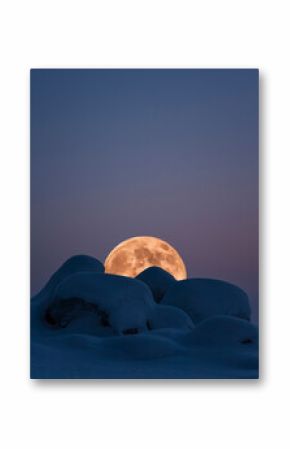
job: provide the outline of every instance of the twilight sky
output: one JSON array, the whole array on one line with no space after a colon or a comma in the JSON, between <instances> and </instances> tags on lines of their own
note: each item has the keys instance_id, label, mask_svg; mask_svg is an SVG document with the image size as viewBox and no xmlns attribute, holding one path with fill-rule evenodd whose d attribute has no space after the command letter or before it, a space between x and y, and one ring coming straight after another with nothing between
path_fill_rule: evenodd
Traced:
<instances>
[{"instance_id":1,"label":"twilight sky","mask_svg":"<svg viewBox=\"0 0 290 449\"><path fill-rule=\"evenodd\" d=\"M253 309L253 318L257 320L258 300L258 70L39 70L31 70L31 293L36 293L60 265L69 257L76 254L89 254L103 261L111 249L122 240L137 235L152 235L166 240L179 251L185 262L189 277L214 277L232 282L243 288L250 296Z\"/></svg>"}]
</instances>

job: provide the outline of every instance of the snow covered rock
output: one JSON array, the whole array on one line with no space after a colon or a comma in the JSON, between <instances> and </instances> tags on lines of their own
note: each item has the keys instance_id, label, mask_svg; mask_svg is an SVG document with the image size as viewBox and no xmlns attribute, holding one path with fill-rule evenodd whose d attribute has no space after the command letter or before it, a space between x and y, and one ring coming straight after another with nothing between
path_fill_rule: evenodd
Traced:
<instances>
[{"instance_id":1,"label":"snow covered rock","mask_svg":"<svg viewBox=\"0 0 290 449\"><path fill-rule=\"evenodd\" d=\"M151 311L148 323L151 330L152 329L157 329L168 328L188 330L193 329L194 325L189 315L182 310L175 307L159 305L155 305L157 306Z\"/></svg>"},{"instance_id":2,"label":"snow covered rock","mask_svg":"<svg viewBox=\"0 0 290 449\"><path fill-rule=\"evenodd\" d=\"M104 265L97 259L93 257L85 255L77 255L71 257L63 263L51 277L43 288L34 298L39 297L43 298L51 296L58 284L62 282L65 278L75 273L82 272L87 272L104 273Z\"/></svg>"},{"instance_id":3,"label":"snow covered rock","mask_svg":"<svg viewBox=\"0 0 290 449\"><path fill-rule=\"evenodd\" d=\"M168 289L170 287L176 282L175 278L169 273L159 267L150 267L145 270L139 274L136 278L137 279L142 281L148 285L152 292L155 300L158 304L161 301L165 293Z\"/></svg>"},{"instance_id":4,"label":"snow covered rock","mask_svg":"<svg viewBox=\"0 0 290 449\"><path fill-rule=\"evenodd\" d=\"M219 315L226 315L233 316L247 320L250 320L251 311L247 294L237 286L223 281L211 279L189 279L177 282L164 294L161 304L175 306L185 311L191 318L194 324L212 316Z\"/></svg>"},{"instance_id":5,"label":"snow covered rock","mask_svg":"<svg viewBox=\"0 0 290 449\"><path fill-rule=\"evenodd\" d=\"M69 324L81 311L90 310L98 315L105 325L112 327L117 334L134 334L147 330L147 322L150 312L155 305L150 289L143 283L137 280L121 276L85 272L75 274L65 279L55 290L53 300L47 309L49 313L48 322L52 315L59 323Z\"/></svg>"},{"instance_id":6,"label":"snow covered rock","mask_svg":"<svg viewBox=\"0 0 290 449\"><path fill-rule=\"evenodd\" d=\"M100 261L90 256L84 255L77 255L70 258L54 273L41 291L36 295L31 298L31 328L33 333L38 331L42 324L41 317L44 313L44 311L52 301L54 296L54 292L60 283L70 276L75 273L87 272L100 273L104 273L104 266ZM68 303L65 307L69 307ZM77 308L76 304L73 306Z\"/></svg>"},{"instance_id":7,"label":"snow covered rock","mask_svg":"<svg viewBox=\"0 0 290 449\"><path fill-rule=\"evenodd\" d=\"M84 255L77 255L70 258L60 266L60 267L51 277L46 285L46 288L54 288L67 277L75 273L82 272L87 272L104 273L104 265L97 259L90 256Z\"/></svg>"}]
</instances>

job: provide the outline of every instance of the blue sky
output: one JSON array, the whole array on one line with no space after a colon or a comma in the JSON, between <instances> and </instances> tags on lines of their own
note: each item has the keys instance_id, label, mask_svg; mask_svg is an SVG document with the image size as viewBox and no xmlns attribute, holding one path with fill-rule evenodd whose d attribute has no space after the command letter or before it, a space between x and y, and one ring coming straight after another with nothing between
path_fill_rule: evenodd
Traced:
<instances>
[{"instance_id":1,"label":"blue sky","mask_svg":"<svg viewBox=\"0 0 290 449\"><path fill-rule=\"evenodd\" d=\"M184 260L190 277L212 277L230 281L245 289L251 298L255 319L258 311L258 70L31 70L31 232L32 292L37 292L61 263L74 254L89 254L103 261L110 250L122 240L137 235L152 235L164 239L177 248Z\"/></svg>"}]
</instances>

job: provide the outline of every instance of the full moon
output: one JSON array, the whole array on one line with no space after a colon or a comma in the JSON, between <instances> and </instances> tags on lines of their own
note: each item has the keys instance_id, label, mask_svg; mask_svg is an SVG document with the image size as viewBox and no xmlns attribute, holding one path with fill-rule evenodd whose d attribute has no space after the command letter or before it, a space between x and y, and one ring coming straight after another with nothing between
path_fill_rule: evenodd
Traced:
<instances>
[{"instance_id":1,"label":"full moon","mask_svg":"<svg viewBox=\"0 0 290 449\"><path fill-rule=\"evenodd\" d=\"M169 244L167 242L155 237L147 236L136 236L121 242L110 252L105 261L105 272L107 273L121 275L131 277L135 277L141 272L147 268L154 266L160 267L170 273L178 280L186 279L187 275L185 265L179 253Z\"/></svg>"}]
</instances>

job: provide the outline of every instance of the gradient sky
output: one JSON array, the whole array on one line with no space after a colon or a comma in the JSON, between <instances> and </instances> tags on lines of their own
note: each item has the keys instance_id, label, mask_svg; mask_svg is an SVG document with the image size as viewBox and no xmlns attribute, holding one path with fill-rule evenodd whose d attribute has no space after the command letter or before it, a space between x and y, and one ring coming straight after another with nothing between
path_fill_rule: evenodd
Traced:
<instances>
[{"instance_id":1,"label":"gradient sky","mask_svg":"<svg viewBox=\"0 0 290 449\"><path fill-rule=\"evenodd\" d=\"M31 293L36 293L60 265L69 257L76 254L89 254L103 261L111 249L122 240L137 235L152 235L166 240L179 251L185 262L189 277L211 277L227 280L240 286L249 294L253 308L253 318L257 321L258 301L258 70L40 70L31 70Z\"/></svg>"}]
</instances>

